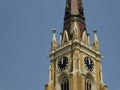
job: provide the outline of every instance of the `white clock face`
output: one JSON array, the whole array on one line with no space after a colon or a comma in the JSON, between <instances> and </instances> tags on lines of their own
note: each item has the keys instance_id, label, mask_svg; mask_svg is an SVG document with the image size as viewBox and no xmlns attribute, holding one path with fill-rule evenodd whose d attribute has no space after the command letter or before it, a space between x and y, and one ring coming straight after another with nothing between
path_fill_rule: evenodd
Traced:
<instances>
[{"instance_id":1,"label":"white clock face","mask_svg":"<svg viewBox=\"0 0 120 90\"><path fill-rule=\"evenodd\" d=\"M64 57L60 59L57 63L57 67L59 71L61 71L65 70L68 65L68 58L66 57Z\"/></svg>"},{"instance_id":2,"label":"white clock face","mask_svg":"<svg viewBox=\"0 0 120 90\"><path fill-rule=\"evenodd\" d=\"M84 61L85 67L86 65L87 70L92 71L93 71L94 67L94 63L91 58L87 57L85 57Z\"/></svg>"}]
</instances>

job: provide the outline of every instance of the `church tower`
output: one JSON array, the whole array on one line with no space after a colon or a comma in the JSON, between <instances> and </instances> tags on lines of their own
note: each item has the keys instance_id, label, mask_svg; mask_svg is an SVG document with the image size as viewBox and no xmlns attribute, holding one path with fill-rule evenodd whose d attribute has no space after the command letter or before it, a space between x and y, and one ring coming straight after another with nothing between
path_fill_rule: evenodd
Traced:
<instances>
[{"instance_id":1,"label":"church tower","mask_svg":"<svg viewBox=\"0 0 120 90\"><path fill-rule=\"evenodd\" d=\"M53 32L53 37L51 43L51 51L49 57L50 57L49 74L49 80L47 84L45 86L45 90L107 90L107 86L104 84L102 75L101 56L100 52L99 43L97 36L97 30L94 30L94 39L92 45L90 41L89 34L87 33L86 26L84 12L82 1L83 0L66 0L66 6L65 11L64 24L62 33L60 33L60 43L57 43L56 36L56 30L52 30Z\"/></svg>"}]
</instances>

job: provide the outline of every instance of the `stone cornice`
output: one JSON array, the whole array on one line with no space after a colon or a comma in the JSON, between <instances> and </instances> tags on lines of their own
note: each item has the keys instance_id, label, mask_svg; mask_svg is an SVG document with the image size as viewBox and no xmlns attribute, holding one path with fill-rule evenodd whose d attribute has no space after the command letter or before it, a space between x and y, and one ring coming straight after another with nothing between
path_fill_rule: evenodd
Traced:
<instances>
[{"instance_id":1,"label":"stone cornice","mask_svg":"<svg viewBox=\"0 0 120 90\"><path fill-rule=\"evenodd\" d=\"M69 52L77 49L78 50L81 52L83 52L89 55L91 55L91 57L95 58L97 56L100 58L101 55L100 55L99 51L97 51L91 46L87 44L82 41L80 41L77 39L73 40L70 40L70 41L58 46L54 51L51 51L50 56L51 60L52 60L59 57L64 55Z\"/></svg>"}]
</instances>

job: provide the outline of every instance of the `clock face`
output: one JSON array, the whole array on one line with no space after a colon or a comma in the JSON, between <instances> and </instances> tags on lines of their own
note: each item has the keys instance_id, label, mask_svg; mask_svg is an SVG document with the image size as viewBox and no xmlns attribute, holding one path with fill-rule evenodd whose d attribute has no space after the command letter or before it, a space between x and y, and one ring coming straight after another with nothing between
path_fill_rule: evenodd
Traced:
<instances>
[{"instance_id":1,"label":"clock face","mask_svg":"<svg viewBox=\"0 0 120 90\"><path fill-rule=\"evenodd\" d=\"M85 57L84 61L85 67L86 65L87 70L92 71L93 71L94 67L94 63L91 58L87 57Z\"/></svg>"},{"instance_id":2,"label":"clock face","mask_svg":"<svg viewBox=\"0 0 120 90\"><path fill-rule=\"evenodd\" d=\"M68 58L66 57L61 58L58 62L57 65L58 70L61 71L65 70L66 66L67 68L68 62Z\"/></svg>"}]
</instances>

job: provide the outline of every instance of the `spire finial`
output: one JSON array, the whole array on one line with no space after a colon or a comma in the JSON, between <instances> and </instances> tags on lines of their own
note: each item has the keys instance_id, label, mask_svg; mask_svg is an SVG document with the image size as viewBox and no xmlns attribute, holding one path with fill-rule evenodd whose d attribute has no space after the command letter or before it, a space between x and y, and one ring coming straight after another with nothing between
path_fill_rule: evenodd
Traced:
<instances>
[{"instance_id":1,"label":"spire finial","mask_svg":"<svg viewBox=\"0 0 120 90\"><path fill-rule=\"evenodd\" d=\"M98 42L97 34L97 30L95 29L93 30L94 34L94 40Z\"/></svg>"},{"instance_id":2,"label":"spire finial","mask_svg":"<svg viewBox=\"0 0 120 90\"><path fill-rule=\"evenodd\" d=\"M52 32L55 33L56 33L56 29L53 29Z\"/></svg>"},{"instance_id":3,"label":"spire finial","mask_svg":"<svg viewBox=\"0 0 120 90\"><path fill-rule=\"evenodd\" d=\"M88 41L88 45L90 45L90 40L89 33L87 33Z\"/></svg>"},{"instance_id":4,"label":"spire finial","mask_svg":"<svg viewBox=\"0 0 120 90\"><path fill-rule=\"evenodd\" d=\"M53 39L56 43L56 37L55 32L56 34L56 29L54 29L52 30L53 34L53 38L52 41Z\"/></svg>"},{"instance_id":5,"label":"spire finial","mask_svg":"<svg viewBox=\"0 0 120 90\"><path fill-rule=\"evenodd\" d=\"M94 31L93 30L94 33L94 37L93 46L98 52L99 50L99 43L98 38L96 32L97 34L97 30L95 28Z\"/></svg>"},{"instance_id":6,"label":"spire finial","mask_svg":"<svg viewBox=\"0 0 120 90\"><path fill-rule=\"evenodd\" d=\"M53 35L51 43L51 48L52 50L56 48L57 46L56 37L55 32L56 34L56 29L54 29L52 30L53 34Z\"/></svg>"}]
</instances>

